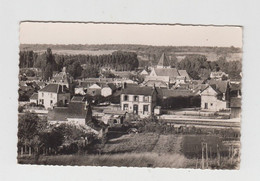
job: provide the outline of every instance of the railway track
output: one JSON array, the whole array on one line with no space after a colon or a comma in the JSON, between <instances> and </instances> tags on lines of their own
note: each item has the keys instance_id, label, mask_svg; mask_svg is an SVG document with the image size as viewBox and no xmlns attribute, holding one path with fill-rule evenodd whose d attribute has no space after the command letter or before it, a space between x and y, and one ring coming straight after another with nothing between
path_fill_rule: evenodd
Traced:
<instances>
[{"instance_id":1,"label":"railway track","mask_svg":"<svg viewBox=\"0 0 260 181\"><path fill-rule=\"evenodd\" d=\"M240 129L240 121L237 119L208 119L190 118L181 117L183 118L171 117L159 117L159 119L165 122L170 125L173 125L178 127L183 126L191 126L207 128L222 128L224 129L229 128L236 129Z\"/></svg>"}]
</instances>

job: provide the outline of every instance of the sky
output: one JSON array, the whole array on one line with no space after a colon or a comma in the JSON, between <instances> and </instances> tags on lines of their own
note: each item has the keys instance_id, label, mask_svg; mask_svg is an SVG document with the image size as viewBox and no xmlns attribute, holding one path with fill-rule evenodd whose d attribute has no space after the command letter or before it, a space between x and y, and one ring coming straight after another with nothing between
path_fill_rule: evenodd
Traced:
<instances>
[{"instance_id":1,"label":"sky","mask_svg":"<svg viewBox=\"0 0 260 181\"><path fill-rule=\"evenodd\" d=\"M97 23L73 23L27 22L22 22L20 25L20 43L23 44L138 44L158 46L210 46L227 47L231 46L238 47L242 47L242 28L233 26L202 26L180 25L157 25L151 24L147 25L141 24L119 24Z\"/></svg>"}]
</instances>

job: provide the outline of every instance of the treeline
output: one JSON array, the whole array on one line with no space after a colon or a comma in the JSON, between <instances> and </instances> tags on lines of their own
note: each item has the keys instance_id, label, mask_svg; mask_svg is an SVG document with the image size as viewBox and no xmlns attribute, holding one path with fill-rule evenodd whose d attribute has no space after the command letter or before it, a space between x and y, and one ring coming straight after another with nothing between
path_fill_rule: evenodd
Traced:
<instances>
[{"instance_id":1,"label":"treeline","mask_svg":"<svg viewBox=\"0 0 260 181\"><path fill-rule=\"evenodd\" d=\"M101 55L97 56L89 55L61 55L53 54L53 58L55 65L53 63L53 67L54 71L61 71L63 66L67 66L73 64L73 62L78 61L80 65L85 64L90 67L94 67L98 69L102 67L112 68L113 69L121 71L129 71L138 68L139 64L137 57L137 54L133 52L128 52L116 51L118 52L113 52L112 55ZM20 51L19 66L21 68L29 68L33 67L37 68L41 68L45 65L47 60L46 57L48 55L48 51L42 54L36 53L32 51Z\"/></svg>"},{"instance_id":2,"label":"treeline","mask_svg":"<svg viewBox=\"0 0 260 181\"><path fill-rule=\"evenodd\" d=\"M190 76L194 79L205 79L209 77L211 71L222 71L228 74L229 74L229 78L234 79L239 79L240 77L240 73L242 70L242 65L241 61L232 61L230 62L225 59L225 57L221 57L216 61L207 61L207 59L205 55L189 55L184 58L184 59L177 63L177 65L178 69L182 69L187 71Z\"/></svg>"}]
</instances>

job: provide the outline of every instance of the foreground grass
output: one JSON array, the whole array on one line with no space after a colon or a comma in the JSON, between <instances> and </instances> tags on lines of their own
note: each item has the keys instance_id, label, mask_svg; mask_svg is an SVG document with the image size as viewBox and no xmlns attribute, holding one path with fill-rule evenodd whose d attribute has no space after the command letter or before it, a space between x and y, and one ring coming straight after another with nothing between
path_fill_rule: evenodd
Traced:
<instances>
[{"instance_id":1,"label":"foreground grass","mask_svg":"<svg viewBox=\"0 0 260 181\"><path fill-rule=\"evenodd\" d=\"M124 153L122 154L114 154L110 155L106 154L104 155L67 155L45 156L40 156L39 160L36 162L34 158L30 157L18 158L18 163L23 164L28 164L51 165L67 165L90 166L114 166L137 167L157 167L180 168L186 168L188 160L182 155L176 154L169 154L147 153Z\"/></svg>"}]
</instances>

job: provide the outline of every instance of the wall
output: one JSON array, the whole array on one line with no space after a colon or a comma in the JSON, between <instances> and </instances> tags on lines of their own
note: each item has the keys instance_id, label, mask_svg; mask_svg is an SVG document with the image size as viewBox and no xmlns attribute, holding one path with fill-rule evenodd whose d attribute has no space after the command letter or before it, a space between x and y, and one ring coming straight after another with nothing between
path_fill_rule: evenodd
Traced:
<instances>
[{"instance_id":1,"label":"wall","mask_svg":"<svg viewBox=\"0 0 260 181\"><path fill-rule=\"evenodd\" d=\"M88 88L87 90L87 94L92 95L90 96L101 95L101 89L92 88Z\"/></svg>"},{"instance_id":2,"label":"wall","mask_svg":"<svg viewBox=\"0 0 260 181\"><path fill-rule=\"evenodd\" d=\"M70 102L70 93L66 93L62 94L58 94L58 98L57 102L62 101L63 104L65 104L65 100L67 100L67 103Z\"/></svg>"},{"instance_id":3,"label":"wall","mask_svg":"<svg viewBox=\"0 0 260 181\"><path fill-rule=\"evenodd\" d=\"M41 100L43 99L44 100L44 104L43 104L46 109L51 108L52 108L52 107L56 102L57 104L58 99L58 95L57 93L45 92L39 91L38 94L38 104L42 104ZM52 104L50 103L52 100Z\"/></svg>"},{"instance_id":4,"label":"wall","mask_svg":"<svg viewBox=\"0 0 260 181\"><path fill-rule=\"evenodd\" d=\"M121 110L124 110L124 104L128 104L128 111L129 113L133 113L134 109L133 110L134 106L134 105L138 105L138 114L141 118L143 117L147 117L152 114L153 103L152 96L148 96L146 97L150 97L149 98L148 102L144 102L144 97L143 95L139 95L138 97L139 99L138 101L134 101L134 95L128 95L128 101L124 101L124 98L125 94L121 94ZM144 114L143 107L144 105L148 105L148 112L145 112Z\"/></svg>"},{"instance_id":5,"label":"wall","mask_svg":"<svg viewBox=\"0 0 260 181\"><path fill-rule=\"evenodd\" d=\"M207 88L207 89L202 92L201 97L201 109L205 110L214 111L218 111L224 109L228 108L227 107L227 103L228 102L217 99L217 93L210 87ZM205 103L208 103L208 109L205 109Z\"/></svg>"},{"instance_id":6,"label":"wall","mask_svg":"<svg viewBox=\"0 0 260 181\"><path fill-rule=\"evenodd\" d=\"M104 87L106 88L102 88L101 91L101 95L105 97L112 95L112 89L108 87Z\"/></svg>"}]
</instances>

